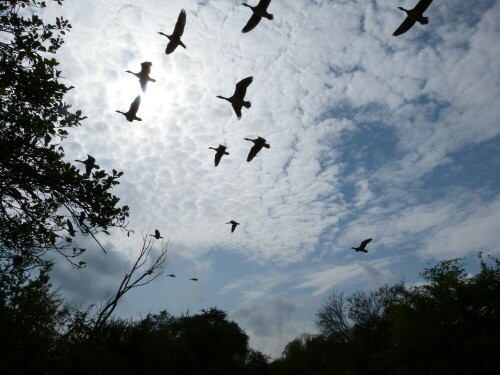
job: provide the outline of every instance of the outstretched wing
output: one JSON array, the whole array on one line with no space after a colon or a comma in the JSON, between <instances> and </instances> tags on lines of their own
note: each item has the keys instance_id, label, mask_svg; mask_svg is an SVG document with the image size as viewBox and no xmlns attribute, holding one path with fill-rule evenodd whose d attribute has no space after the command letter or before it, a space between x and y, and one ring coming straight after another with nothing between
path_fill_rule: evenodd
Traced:
<instances>
[{"instance_id":1,"label":"outstretched wing","mask_svg":"<svg viewBox=\"0 0 500 375\"><path fill-rule=\"evenodd\" d=\"M408 16L393 34L393 36L398 36L403 34L407 32L407 31L417 22L409 17Z\"/></svg>"},{"instance_id":2,"label":"outstretched wing","mask_svg":"<svg viewBox=\"0 0 500 375\"><path fill-rule=\"evenodd\" d=\"M245 26L242 30L242 33L246 33L252 30L257 26L261 19L262 18L254 13L249 20Z\"/></svg>"},{"instance_id":3,"label":"outstretched wing","mask_svg":"<svg viewBox=\"0 0 500 375\"><path fill-rule=\"evenodd\" d=\"M418 4L415 6L414 10L419 12L422 15L432 2L434 0L420 0Z\"/></svg>"},{"instance_id":4,"label":"outstretched wing","mask_svg":"<svg viewBox=\"0 0 500 375\"><path fill-rule=\"evenodd\" d=\"M131 104L129 110L130 113L135 114L136 114L139 108L141 101L141 97L139 94Z\"/></svg>"},{"instance_id":5,"label":"outstretched wing","mask_svg":"<svg viewBox=\"0 0 500 375\"><path fill-rule=\"evenodd\" d=\"M240 105L236 105L232 103L232 106L234 111L237 116L238 119L241 119L242 115L241 108L242 110L242 106Z\"/></svg>"},{"instance_id":6,"label":"outstretched wing","mask_svg":"<svg viewBox=\"0 0 500 375\"><path fill-rule=\"evenodd\" d=\"M233 95L234 98L237 98L241 100L245 97L248 86L252 83L253 79L252 75L240 81L236 84L235 91Z\"/></svg>"},{"instance_id":7,"label":"outstretched wing","mask_svg":"<svg viewBox=\"0 0 500 375\"><path fill-rule=\"evenodd\" d=\"M371 240L372 242L372 238L371 238L364 240L360 245L361 248L364 248Z\"/></svg>"},{"instance_id":8,"label":"outstretched wing","mask_svg":"<svg viewBox=\"0 0 500 375\"><path fill-rule=\"evenodd\" d=\"M178 17L178 19L173 32L172 37L175 37L180 38L183 34L186 22L186 13L184 9L182 9Z\"/></svg>"},{"instance_id":9,"label":"outstretched wing","mask_svg":"<svg viewBox=\"0 0 500 375\"><path fill-rule=\"evenodd\" d=\"M144 74L149 75L151 73L151 69L152 63L150 62L145 62L141 63L141 70L140 74Z\"/></svg>"},{"instance_id":10,"label":"outstretched wing","mask_svg":"<svg viewBox=\"0 0 500 375\"><path fill-rule=\"evenodd\" d=\"M217 167L218 166L220 162L223 155L223 152L216 151L218 152L215 155L215 161L214 159L215 167Z\"/></svg>"},{"instance_id":11,"label":"outstretched wing","mask_svg":"<svg viewBox=\"0 0 500 375\"><path fill-rule=\"evenodd\" d=\"M247 162L250 162L258 153L261 149L262 147L257 145L253 145L249 153L247 158Z\"/></svg>"},{"instance_id":12,"label":"outstretched wing","mask_svg":"<svg viewBox=\"0 0 500 375\"><path fill-rule=\"evenodd\" d=\"M266 10L268 7L271 1L272 0L260 0L257 6L259 8L263 10Z\"/></svg>"},{"instance_id":13,"label":"outstretched wing","mask_svg":"<svg viewBox=\"0 0 500 375\"><path fill-rule=\"evenodd\" d=\"M176 42L170 41L167 45L166 51L165 52L167 55L172 53L173 52L174 52L178 45Z\"/></svg>"}]
</instances>

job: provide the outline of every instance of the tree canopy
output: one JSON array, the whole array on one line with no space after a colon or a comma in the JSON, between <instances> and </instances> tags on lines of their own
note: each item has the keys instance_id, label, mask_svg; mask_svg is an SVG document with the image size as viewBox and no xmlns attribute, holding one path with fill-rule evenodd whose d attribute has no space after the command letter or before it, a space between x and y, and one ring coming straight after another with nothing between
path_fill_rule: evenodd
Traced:
<instances>
[{"instance_id":1,"label":"tree canopy","mask_svg":"<svg viewBox=\"0 0 500 375\"><path fill-rule=\"evenodd\" d=\"M118 207L119 198L109 192L123 173L114 170L110 173L100 170L90 174L82 173L73 165L65 160L64 148L60 143L68 134L70 129L81 125L85 117L80 110L72 111L71 106L64 101L64 95L74 87L62 83L61 73L54 55L63 43L62 36L72 27L66 19L56 18L55 23L48 23L37 14L37 10L46 7L46 2L37 0L16 0L12 1L0 1L0 30L3 34L0 43L0 258L20 255L36 264L40 263L48 251L60 252L78 267L84 263L73 260L86 249L78 246L73 239L74 233L73 225L81 234L94 237L99 233L107 233L110 227L127 227L128 206ZM60 4L63 0L53 0Z\"/></svg>"}]
</instances>

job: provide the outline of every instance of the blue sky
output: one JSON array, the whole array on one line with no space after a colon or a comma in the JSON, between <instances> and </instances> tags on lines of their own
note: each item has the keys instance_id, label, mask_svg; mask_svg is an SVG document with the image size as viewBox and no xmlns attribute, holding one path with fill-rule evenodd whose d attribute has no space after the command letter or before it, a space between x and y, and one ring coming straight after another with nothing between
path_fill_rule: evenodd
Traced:
<instances>
[{"instance_id":1,"label":"blue sky","mask_svg":"<svg viewBox=\"0 0 500 375\"><path fill-rule=\"evenodd\" d=\"M499 255L500 249L496 236L500 219L499 173L500 169L500 59L499 2L434 1L425 14L431 19L427 26L415 25L409 32L396 38L391 35L405 17L397 6L413 8L415 1L326 1L272 0L269 10L275 20L265 20L245 36L240 31L252 13L238 1L182 1L66 0L63 7L52 6L44 13L48 20L63 14L74 26L58 56L66 83L76 87L67 98L89 118L64 141L68 161L91 154L103 168L125 171L116 193L132 209L130 226L137 234L129 238L118 232L102 239L110 255L104 256L88 238L78 239L88 246L86 270L76 271L60 261L54 272L54 282L72 300L85 304L97 302L117 287L126 265L140 251L141 231L158 229L170 239L166 273L176 273L177 279L164 277L129 294L117 309L121 317L137 317L164 309L176 314L216 306L226 311L250 334L252 346L277 357L288 341L305 332L315 333L313 318L322 301L335 287L348 292L370 289L404 279L410 284L419 282L418 274L426 265L445 258L466 257L472 273L478 268L474 255L479 251ZM152 61L151 82L137 114L144 120L130 124L114 110L125 110L140 91L138 81L124 70L138 71L142 61ZM252 105L238 122L229 104L214 97L232 94L236 82L251 75L255 78L246 94ZM166 39L156 32L171 32L181 8L188 13L183 40L187 47L165 56ZM263 151L250 163L245 162L250 145L243 137L265 137L272 147ZM229 155L214 169L212 149L220 143L228 146ZM368 236L373 238L366 255L349 250ZM241 224L232 235L226 222L233 218Z\"/></svg>"}]
</instances>

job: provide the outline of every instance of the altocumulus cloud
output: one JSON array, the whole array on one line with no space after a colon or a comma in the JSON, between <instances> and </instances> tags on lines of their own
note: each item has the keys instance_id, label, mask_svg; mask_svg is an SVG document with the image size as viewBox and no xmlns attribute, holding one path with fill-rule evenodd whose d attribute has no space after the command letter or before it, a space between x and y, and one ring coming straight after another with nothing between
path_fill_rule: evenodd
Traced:
<instances>
[{"instance_id":1,"label":"altocumulus cloud","mask_svg":"<svg viewBox=\"0 0 500 375\"><path fill-rule=\"evenodd\" d=\"M185 260L202 262L211 251L236 253L258 269L258 275L247 275L243 265L239 280L223 279L208 289L217 290L203 301L216 304L224 297L224 307L250 327L253 340L270 352L278 354L297 327L311 327L301 313L305 305L294 300L295 310L286 304L288 295L298 298L312 288L318 299L334 286L372 287L401 275L394 269L414 261L471 254L480 249L499 254L500 247L493 239L495 223L500 215L498 177L499 113L500 104L498 27L500 3L490 0L470 2L433 2L427 12L431 22L426 27L416 25L410 32L394 39L391 35L405 16L392 1L272 1L269 10L276 17L243 36L240 31L250 14L238 1L113 1L68 0L62 8L52 6L46 16L64 14L73 26L59 57L66 82L76 87L68 99L90 118L66 140L68 161L91 153L102 167L126 172L115 192L131 209L131 227L138 231L157 228L171 239L170 250L178 265ZM125 110L140 91L138 81L124 70L138 71L142 61L152 61L152 78L139 110L142 122L127 123L115 110ZM214 97L232 94L236 82L250 75L255 78L246 95L253 105L238 122L229 104ZM187 24L183 39L187 47L165 56L166 39L156 32L171 33L181 7L187 10ZM250 144L241 138L263 136L272 145L246 164ZM366 237L374 237L369 253L359 263L359 255L347 251ZM125 236L113 236L114 247L127 259L135 252ZM225 143L230 154L214 169L212 151L207 147ZM269 273L269 267L274 267L279 276L248 287L247 281ZM243 224L231 236L225 223L232 218ZM265 325L276 327L273 340L262 334ZM277 323L277 315L290 322L287 329ZM261 300L269 311L255 307ZM262 316L263 324L256 324L254 316Z\"/></svg>"}]
</instances>

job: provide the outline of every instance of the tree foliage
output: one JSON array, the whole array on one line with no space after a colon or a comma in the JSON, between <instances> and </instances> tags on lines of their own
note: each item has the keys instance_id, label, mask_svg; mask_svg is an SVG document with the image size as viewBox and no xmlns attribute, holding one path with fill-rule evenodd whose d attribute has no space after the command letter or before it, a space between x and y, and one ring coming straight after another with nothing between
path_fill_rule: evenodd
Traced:
<instances>
[{"instance_id":1,"label":"tree foliage","mask_svg":"<svg viewBox=\"0 0 500 375\"><path fill-rule=\"evenodd\" d=\"M66 137L70 129L79 126L85 118L80 110L72 111L71 106L64 101L64 96L71 88L62 83L61 73L54 55L63 43L62 36L72 27L67 20L57 17L54 24L47 23L37 13L46 6L46 2L37 0L0 1L0 210L0 257L5 258L20 255L39 265L46 252L54 250L64 255L76 266L82 266L73 259L86 249L76 246L69 229L68 218L82 234L94 237L101 232L106 233L110 227L125 227L128 214L128 206L118 207L119 199L110 192L122 173L114 170L110 174L101 169L90 175L83 174L73 165L64 160L65 154L60 142ZM54 0L61 5L63 0Z\"/></svg>"}]
</instances>

